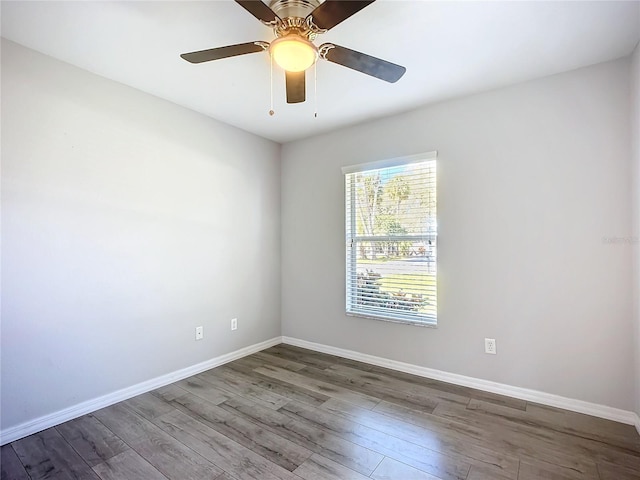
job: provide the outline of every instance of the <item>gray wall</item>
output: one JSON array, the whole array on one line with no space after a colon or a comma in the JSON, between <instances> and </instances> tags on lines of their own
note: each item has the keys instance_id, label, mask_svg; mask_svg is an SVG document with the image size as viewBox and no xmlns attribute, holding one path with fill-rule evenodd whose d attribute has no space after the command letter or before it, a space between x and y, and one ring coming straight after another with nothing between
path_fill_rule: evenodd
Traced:
<instances>
[{"instance_id":1,"label":"gray wall","mask_svg":"<svg viewBox=\"0 0 640 480\"><path fill-rule=\"evenodd\" d=\"M2 429L280 335L280 146L175 105L89 73L3 40L2 45L2 399ZM204 325L205 339L195 343L194 327ZM239 318L239 330L230 332L230 318Z\"/></svg>"},{"instance_id":2,"label":"gray wall","mask_svg":"<svg viewBox=\"0 0 640 480\"><path fill-rule=\"evenodd\" d=\"M632 143L632 163L633 167L632 184L633 225L631 246L634 256L634 281L633 286L635 310L634 314L635 322L635 336L636 345L635 349L636 357L635 361L636 405L635 411L640 416L640 44L638 44L633 53L630 67L631 81L631 121Z\"/></svg>"},{"instance_id":3,"label":"gray wall","mask_svg":"<svg viewBox=\"0 0 640 480\"><path fill-rule=\"evenodd\" d=\"M634 354L630 247L602 240L629 235L631 214L629 98L629 60L625 59L432 106L282 146L282 301L283 335L447 371L630 410L634 408ZM439 151L439 324L437 330L344 316L344 207L342 166L434 150ZM497 338L497 356L483 354L483 337Z\"/></svg>"},{"instance_id":4,"label":"gray wall","mask_svg":"<svg viewBox=\"0 0 640 480\"><path fill-rule=\"evenodd\" d=\"M2 40L2 319L1 323L2 429L279 335L282 299L282 334L457 373L633 410L633 374L637 380L635 409L640 414L640 318L638 246L603 242L603 238L637 236L640 222L640 52L636 48L630 84L628 61L613 62L422 109L283 146L280 177L280 146L171 104ZM344 316L343 181L340 166L433 150L439 150L440 272L439 327L432 330ZM484 336L498 339L498 356L482 353ZM205 340L195 343L193 336L196 325L205 325ZM228 331L231 317L239 317L239 331Z\"/></svg>"}]
</instances>

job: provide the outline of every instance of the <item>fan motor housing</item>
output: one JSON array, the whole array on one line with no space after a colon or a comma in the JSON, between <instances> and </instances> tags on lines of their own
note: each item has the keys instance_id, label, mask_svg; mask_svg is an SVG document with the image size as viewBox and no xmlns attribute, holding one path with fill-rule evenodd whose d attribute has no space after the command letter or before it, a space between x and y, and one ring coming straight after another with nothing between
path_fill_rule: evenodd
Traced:
<instances>
[{"instance_id":1,"label":"fan motor housing","mask_svg":"<svg viewBox=\"0 0 640 480\"><path fill-rule=\"evenodd\" d=\"M304 19L318 6L323 2L316 0L273 0L269 3L269 7L283 20L291 17Z\"/></svg>"}]
</instances>

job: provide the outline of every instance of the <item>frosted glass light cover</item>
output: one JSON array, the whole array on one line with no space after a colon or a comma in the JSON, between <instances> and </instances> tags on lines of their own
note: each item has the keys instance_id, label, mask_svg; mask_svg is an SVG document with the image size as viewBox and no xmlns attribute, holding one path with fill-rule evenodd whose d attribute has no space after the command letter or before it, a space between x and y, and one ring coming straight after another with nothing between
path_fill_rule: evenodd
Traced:
<instances>
[{"instance_id":1,"label":"frosted glass light cover","mask_svg":"<svg viewBox=\"0 0 640 480\"><path fill-rule=\"evenodd\" d=\"M276 63L285 70L291 72L300 72L305 70L314 64L318 56L318 51L314 44L303 38L296 35L288 35L275 40L271 43L270 50Z\"/></svg>"}]
</instances>

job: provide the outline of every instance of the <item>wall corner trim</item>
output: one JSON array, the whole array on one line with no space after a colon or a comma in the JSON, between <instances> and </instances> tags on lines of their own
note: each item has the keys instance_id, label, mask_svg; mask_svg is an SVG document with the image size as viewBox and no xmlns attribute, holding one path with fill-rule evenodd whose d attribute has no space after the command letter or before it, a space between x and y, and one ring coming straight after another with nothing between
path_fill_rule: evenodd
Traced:
<instances>
[{"instance_id":1,"label":"wall corner trim","mask_svg":"<svg viewBox=\"0 0 640 480\"><path fill-rule=\"evenodd\" d=\"M538 391L447 372L379 357L290 337L282 336L282 343L363 362L415 375L498 394L568 410L635 426L640 435L640 418L636 413L616 408Z\"/></svg>"},{"instance_id":2,"label":"wall corner trim","mask_svg":"<svg viewBox=\"0 0 640 480\"><path fill-rule=\"evenodd\" d=\"M0 445L4 445L27 436L57 425L116 403L197 374L257 352L278 344L282 343L282 337L274 337L274 338L239 349L234 351L205 361L131 386L72 406L0 431Z\"/></svg>"}]
</instances>

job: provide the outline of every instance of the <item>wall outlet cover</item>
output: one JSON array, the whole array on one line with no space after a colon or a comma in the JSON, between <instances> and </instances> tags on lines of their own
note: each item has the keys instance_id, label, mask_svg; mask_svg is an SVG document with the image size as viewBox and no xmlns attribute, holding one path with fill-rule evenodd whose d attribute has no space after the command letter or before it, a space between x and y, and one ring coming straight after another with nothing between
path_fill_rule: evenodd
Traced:
<instances>
[{"instance_id":1,"label":"wall outlet cover","mask_svg":"<svg viewBox=\"0 0 640 480\"><path fill-rule=\"evenodd\" d=\"M489 338L485 338L485 353L490 354L495 354L497 353L496 344L496 340L494 339Z\"/></svg>"}]
</instances>

